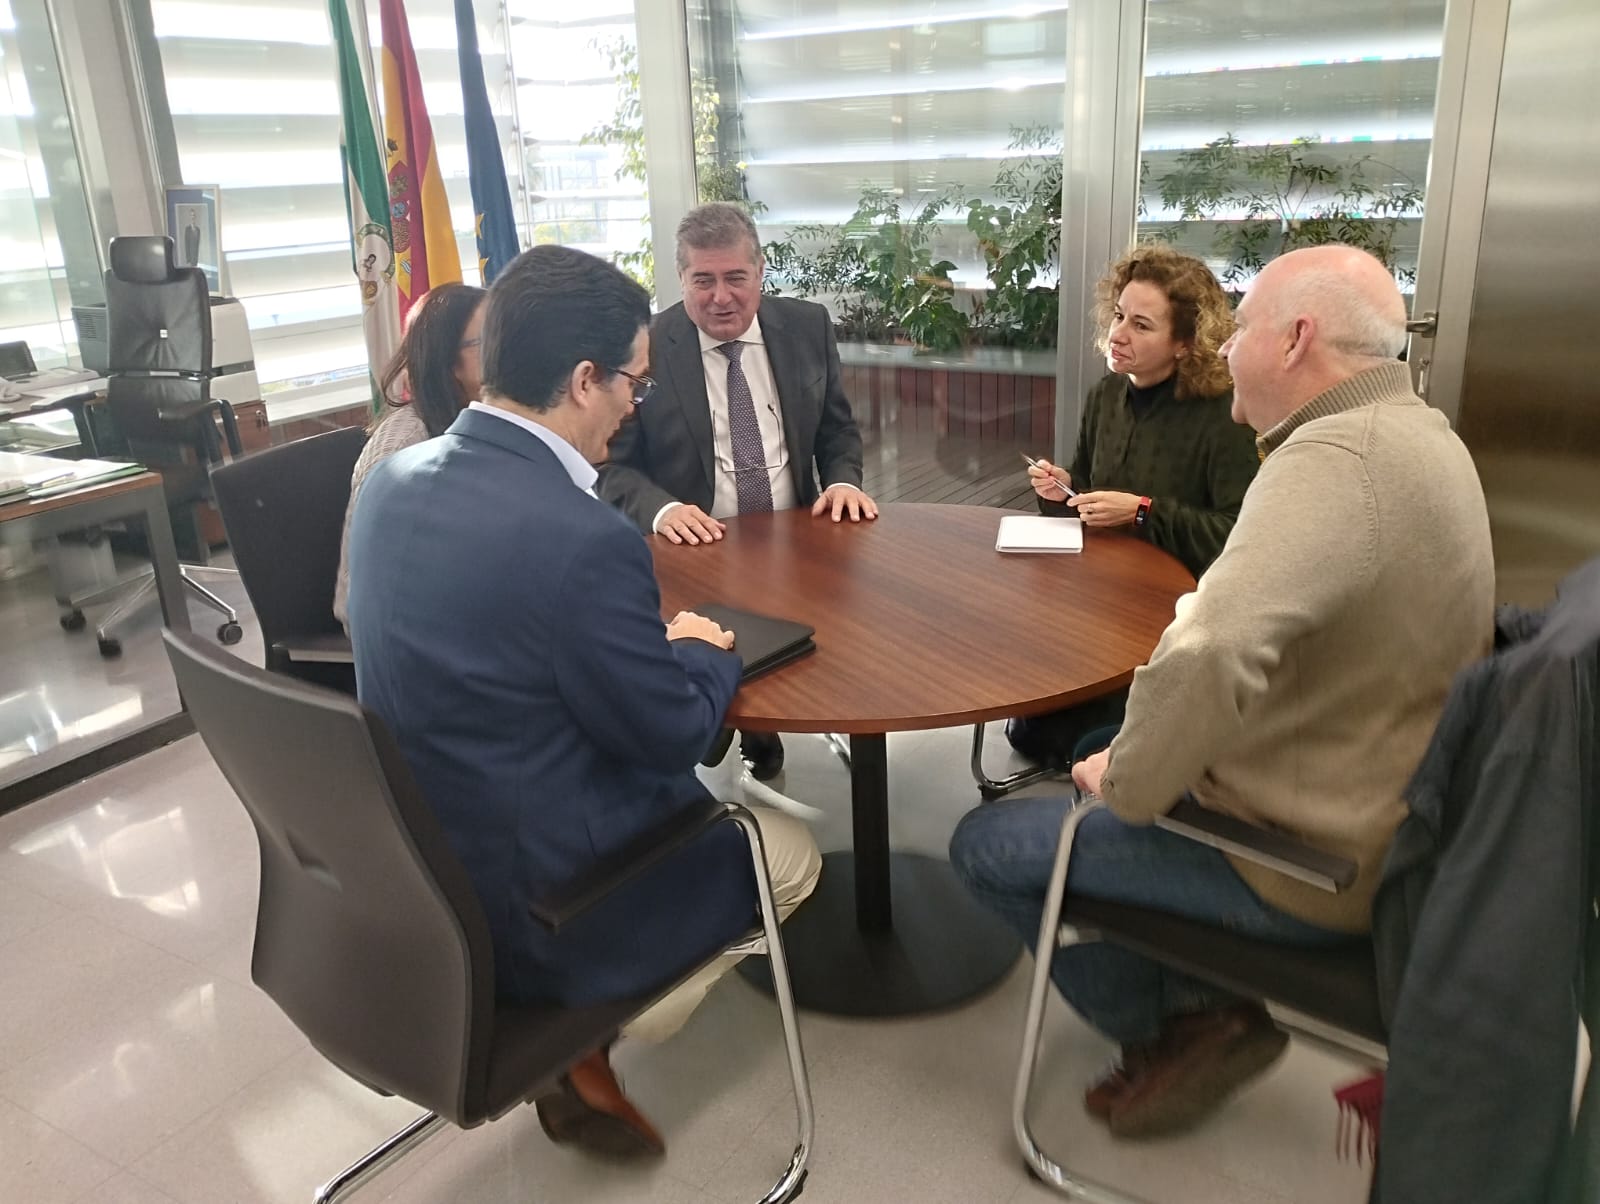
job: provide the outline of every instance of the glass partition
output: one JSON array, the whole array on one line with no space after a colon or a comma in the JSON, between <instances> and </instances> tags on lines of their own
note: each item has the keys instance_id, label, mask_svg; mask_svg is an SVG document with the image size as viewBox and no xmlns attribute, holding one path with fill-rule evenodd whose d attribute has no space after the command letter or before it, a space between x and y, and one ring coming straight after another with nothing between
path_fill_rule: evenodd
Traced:
<instances>
[{"instance_id":1,"label":"glass partition","mask_svg":"<svg viewBox=\"0 0 1600 1204\"><path fill-rule=\"evenodd\" d=\"M7 0L0 0L0 342L26 341L39 368L67 366L76 351L76 336L70 315L72 295L63 245L63 232L88 230L87 207L70 130L52 129L45 132L56 140L49 148L50 162L40 143L40 117L28 85L29 73L54 72L54 49L41 12L34 27L19 28L19 15ZM92 247L79 247L91 264L96 262ZM99 289L92 277L84 286L92 296Z\"/></svg>"},{"instance_id":2,"label":"glass partition","mask_svg":"<svg viewBox=\"0 0 1600 1204\"><path fill-rule=\"evenodd\" d=\"M1445 10L1444 0L1363 0L1332 7L1287 6L1264 0L1165 0L1149 4L1141 156L1140 237L1165 239L1207 259L1224 284L1237 294L1264 262L1289 249L1335 241L1365 246L1389 264L1406 292L1415 281Z\"/></svg>"},{"instance_id":3,"label":"glass partition","mask_svg":"<svg viewBox=\"0 0 1600 1204\"><path fill-rule=\"evenodd\" d=\"M742 199L750 204L767 248L770 290L827 305L835 321L848 390L867 445L866 487L880 499L1031 505L1018 451L1048 455L1053 434L1066 28L1065 3L975 4L968 0L843 0L824 11L798 0L694 0L690 5L691 70L701 199Z\"/></svg>"}]
</instances>

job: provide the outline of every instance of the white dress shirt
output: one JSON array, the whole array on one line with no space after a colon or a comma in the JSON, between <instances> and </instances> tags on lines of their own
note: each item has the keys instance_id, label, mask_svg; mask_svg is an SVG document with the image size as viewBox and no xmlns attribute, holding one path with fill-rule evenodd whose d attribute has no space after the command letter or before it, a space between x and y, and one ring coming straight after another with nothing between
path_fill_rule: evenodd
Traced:
<instances>
[{"instance_id":1,"label":"white dress shirt","mask_svg":"<svg viewBox=\"0 0 1600 1204\"><path fill-rule=\"evenodd\" d=\"M596 470L571 444L548 428L523 416L480 401L474 401L469 404L470 409L497 417L529 431L550 448L577 487L594 497L594 486L598 475Z\"/></svg>"}]
</instances>

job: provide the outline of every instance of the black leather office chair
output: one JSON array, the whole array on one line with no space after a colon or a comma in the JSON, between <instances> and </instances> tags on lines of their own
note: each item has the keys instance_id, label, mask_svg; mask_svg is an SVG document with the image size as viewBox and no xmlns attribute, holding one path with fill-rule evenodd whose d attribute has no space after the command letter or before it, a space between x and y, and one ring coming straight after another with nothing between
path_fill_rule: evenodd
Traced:
<instances>
[{"instance_id":1,"label":"black leather office chair","mask_svg":"<svg viewBox=\"0 0 1600 1204\"><path fill-rule=\"evenodd\" d=\"M170 507L180 509L210 498L209 468L223 459L216 421L220 417L229 452L240 455L240 442L231 406L208 395L212 366L212 335L209 292L204 272L175 266L172 240L164 236L123 236L110 240L110 268L105 277L109 334L106 409L133 457L160 472ZM155 602L153 575L132 582L133 590L99 623L96 632L102 656L120 655L119 625ZM186 590L224 617L215 634L222 643L233 644L243 637L234 608L199 582L191 565L182 569ZM200 568L219 574L232 571L204 567L205 544L199 539Z\"/></svg>"},{"instance_id":2,"label":"black leather office chair","mask_svg":"<svg viewBox=\"0 0 1600 1204\"><path fill-rule=\"evenodd\" d=\"M497 1005L489 930L467 874L451 850L390 735L378 719L349 696L255 668L197 637L164 631L177 682L201 737L252 818L259 840L262 879L251 976L326 1057L374 1090L407 1098L430 1111L320 1188L317 1204L331 1204L447 1121L466 1128L492 1120L548 1089L569 1065L611 1040L653 997L581 1008L515 1008ZM796 1101L799 1138L789 1164L761 1204L791 1200L803 1187L813 1128L810 1095L777 915L757 825L738 805L712 804L533 909L536 920L557 932L631 878L671 855L715 823L736 822L748 837L758 885L760 920L749 940L770 959Z\"/></svg>"},{"instance_id":3,"label":"black leather office chair","mask_svg":"<svg viewBox=\"0 0 1600 1204\"><path fill-rule=\"evenodd\" d=\"M349 641L332 610L345 513L348 505L352 472L367 436L353 428L327 432L243 457L215 469L211 483L238 571L263 632L267 669L354 693L353 663Z\"/></svg>"}]
</instances>

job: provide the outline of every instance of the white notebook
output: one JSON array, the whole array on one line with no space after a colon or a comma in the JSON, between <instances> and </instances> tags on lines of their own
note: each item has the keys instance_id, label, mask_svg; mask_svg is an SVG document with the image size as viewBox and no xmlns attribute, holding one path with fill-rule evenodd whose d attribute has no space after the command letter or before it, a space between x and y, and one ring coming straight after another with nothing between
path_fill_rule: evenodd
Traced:
<instances>
[{"instance_id":1,"label":"white notebook","mask_svg":"<svg viewBox=\"0 0 1600 1204\"><path fill-rule=\"evenodd\" d=\"M1047 553L1081 552L1083 543L1081 521L1076 518L1015 515L1001 517L995 546L997 551Z\"/></svg>"}]
</instances>

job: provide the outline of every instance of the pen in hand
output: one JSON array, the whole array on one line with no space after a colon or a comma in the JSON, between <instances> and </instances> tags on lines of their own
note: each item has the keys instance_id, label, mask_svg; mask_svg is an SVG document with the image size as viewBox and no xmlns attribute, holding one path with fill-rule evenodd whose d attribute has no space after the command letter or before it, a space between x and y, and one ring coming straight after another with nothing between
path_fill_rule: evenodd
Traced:
<instances>
[{"instance_id":1,"label":"pen in hand","mask_svg":"<svg viewBox=\"0 0 1600 1204\"><path fill-rule=\"evenodd\" d=\"M1047 472L1046 474L1048 481L1062 491L1067 499L1077 496L1078 491L1064 484L1052 474ZM1039 462L1030 457L1025 453L1019 453L1027 465L1031 467L1043 469Z\"/></svg>"}]
</instances>

